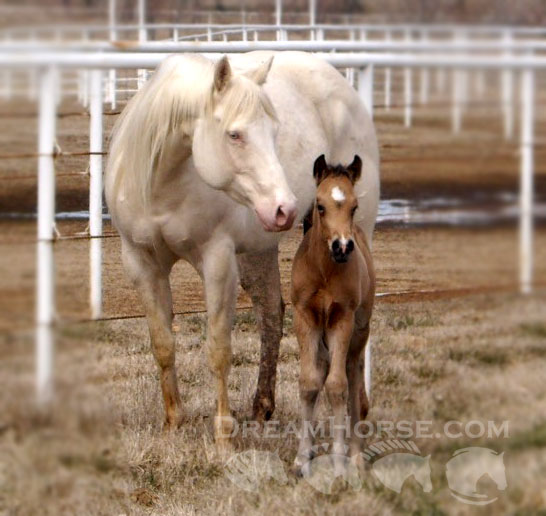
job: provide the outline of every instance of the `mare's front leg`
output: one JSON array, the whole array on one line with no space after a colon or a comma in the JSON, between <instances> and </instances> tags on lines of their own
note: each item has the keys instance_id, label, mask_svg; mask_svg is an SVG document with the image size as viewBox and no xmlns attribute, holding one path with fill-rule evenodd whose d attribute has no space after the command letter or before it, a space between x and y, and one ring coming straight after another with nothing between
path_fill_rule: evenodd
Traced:
<instances>
[{"instance_id":1,"label":"mare's front leg","mask_svg":"<svg viewBox=\"0 0 546 516\"><path fill-rule=\"evenodd\" d=\"M299 448L294 464L297 473L305 473L305 469L312 457L313 434L312 425L317 398L322 387L328 371L328 363L321 356L319 346L321 345L322 333L321 329L314 324L313 317L309 310L295 305L294 310L294 327L300 350L300 370L299 383L301 410L301 427Z\"/></svg>"},{"instance_id":2,"label":"mare's front leg","mask_svg":"<svg viewBox=\"0 0 546 516\"><path fill-rule=\"evenodd\" d=\"M270 419L275 407L275 392L277 365L280 343L282 336L284 305L281 294L280 275L278 261L278 246L261 253L248 253L238 257L241 282L242 286L251 298L256 316L261 338L260 365L256 392L253 403L253 419L261 422Z\"/></svg>"},{"instance_id":3,"label":"mare's front leg","mask_svg":"<svg viewBox=\"0 0 546 516\"><path fill-rule=\"evenodd\" d=\"M153 252L133 245L122 240L122 256L125 270L139 292L143 303L148 324L153 354L159 369L161 389L164 401L165 415L165 428L175 428L181 425L182 419L182 406L177 383L175 364L175 341L172 332L172 300L169 279L169 274L174 258L167 256L163 256L163 260L157 255L158 251Z\"/></svg>"},{"instance_id":4,"label":"mare's front leg","mask_svg":"<svg viewBox=\"0 0 546 516\"><path fill-rule=\"evenodd\" d=\"M231 332L235 306L237 281L237 266L233 244L228 240L219 240L208 246L203 254L202 268L208 317L207 326L207 354L210 368L216 380L217 398L217 411L215 419L215 438L218 449L222 452L230 451L231 445L230 438L234 427L229 405L228 390L228 377L231 366Z\"/></svg>"},{"instance_id":5,"label":"mare's front leg","mask_svg":"<svg viewBox=\"0 0 546 516\"><path fill-rule=\"evenodd\" d=\"M333 323L326 330L327 343L330 354L330 367L328 376L325 383L326 393L333 412L334 429L333 434L333 446L334 464L336 475L344 473L345 463L345 439L348 425L347 416L348 382L346 367L348 352L354 325L354 312L339 307L336 312L331 314L330 319Z\"/></svg>"}]
</instances>

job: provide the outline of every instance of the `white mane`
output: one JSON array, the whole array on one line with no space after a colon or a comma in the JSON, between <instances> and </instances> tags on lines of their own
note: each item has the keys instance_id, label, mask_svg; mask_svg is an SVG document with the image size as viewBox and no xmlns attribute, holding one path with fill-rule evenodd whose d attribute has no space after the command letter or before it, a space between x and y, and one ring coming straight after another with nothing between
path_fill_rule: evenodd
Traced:
<instances>
[{"instance_id":1,"label":"white mane","mask_svg":"<svg viewBox=\"0 0 546 516\"><path fill-rule=\"evenodd\" d=\"M213 88L214 65L209 59L193 55L169 56L158 68L152 77L134 97L130 100L114 126L106 174L110 186L108 204L114 207L114 201L121 189L135 201L140 200L141 208L149 208L155 174L164 165L171 167L190 156L195 123L198 118L212 115L215 94ZM222 98L223 111L222 124L223 130L237 118L250 118L261 107L275 119L274 109L267 97L253 81L240 75L234 77Z\"/></svg>"}]
</instances>

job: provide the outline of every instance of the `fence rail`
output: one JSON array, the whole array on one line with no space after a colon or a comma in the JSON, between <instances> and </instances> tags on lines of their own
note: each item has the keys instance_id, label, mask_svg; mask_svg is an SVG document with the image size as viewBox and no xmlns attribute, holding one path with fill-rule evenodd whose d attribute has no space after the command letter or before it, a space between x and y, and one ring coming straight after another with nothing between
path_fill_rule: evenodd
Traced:
<instances>
[{"instance_id":1,"label":"fence rail","mask_svg":"<svg viewBox=\"0 0 546 516\"><path fill-rule=\"evenodd\" d=\"M155 68L171 52L181 49L197 50L213 60L222 56L216 52L229 53L258 49L292 49L296 43L308 50L340 49L320 41L302 42L278 41L265 44L261 42L243 42L194 44L159 42L139 43L139 52L114 50L111 43L100 43L103 52L90 46L88 51L54 51L47 48L35 53L29 48L10 51L0 48L0 67L2 71L18 69L35 70L39 84L38 217L37 274L37 377L38 393L43 401L51 396L53 336L52 329L55 307L55 297L52 244L55 238L55 184L54 161L57 152L55 148L55 126L59 85L59 70L73 69L85 73L86 94L90 104L90 220L91 304L93 318L101 317L102 155L102 125L105 70ZM464 52L466 46L459 46L456 53L448 55L407 53L416 51L409 41L406 53L371 53L358 51L366 46L363 42L351 42L354 52L314 53L336 67L356 70L358 93L369 112L373 113L374 69L378 66L404 69L404 87L406 124L411 116L412 93L411 86L411 72L413 68L428 68L451 69L461 73L466 70L497 70L504 72L521 71L521 132L519 144L520 156L520 290L528 293L532 287L533 229L534 96L536 71L546 69L546 57L535 55L512 55L503 50L514 50L514 43L506 42L499 55L470 55ZM461 90L456 87L454 105L459 106ZM431 42L423 42L420 49L430 51ZM399 48L387 40L385 49ZM455 82L460 85L462 75ZM155 51L150 53L151 44Z\"/></svg>"}]
</instances>

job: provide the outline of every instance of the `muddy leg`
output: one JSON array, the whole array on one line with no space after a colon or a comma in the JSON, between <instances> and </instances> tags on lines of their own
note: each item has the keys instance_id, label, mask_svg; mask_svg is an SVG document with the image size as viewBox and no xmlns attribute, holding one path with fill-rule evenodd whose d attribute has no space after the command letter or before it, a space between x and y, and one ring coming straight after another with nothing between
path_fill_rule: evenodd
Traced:
<instances>
[{"instance_id":1,"label":"muddy leg","mask_svg":"<svg viewBox=\"0 0 546 516\"><path fill-rule=\"evenodd\" d=\"M175 363L175 343L172 331L172 301L169 280L169 274L172 264L169 259L163 260L168 264L161 266L158 262L158 257L147 251L136 247L124 242L122 246L123 263L127 273L132 280L140 294L144 307L148 324L153 354L159 369L161 389L164 401L165 413L165 428L174 428L180 426L182 419L182 406L177 383Z\"/></svg>"},{"instance_id":2,"label":"muddy leg","mask_svg":"<svg viewBox=\"0 0 546 516\"><path fill-rule=\"evenodd\" d=\"M281 296L280 277L278 262L278 248L276 247L263 253L254 253L241 255L238 260L242 286L252 299L261 337L261 344L260 363L257 387L253 403L253 419L259 421L269 420L272 415L275 407L275 390L278 354L282 333L284 310L284 303Z\"/></svg>"},{"instance_id":3,"label":"muddy leg","mask_svg":"<svg viewBox=\"0 0 546 516\"><path fill-rule=\"evenodd\" d=\"M210 367L216 381L217 397L217 413L215 419L215 436L217 446L220 452L225 452L231 449L230 437L234 426L230 411L228 395L228 377L231 365L231 331L234 313L237 281L237 266L233 246L228 242L218 241L214 246L207 249L203 256L202 273L205 285L206 302L208 315L207 328L207 354Z\"/></svg>"}]
</instances>

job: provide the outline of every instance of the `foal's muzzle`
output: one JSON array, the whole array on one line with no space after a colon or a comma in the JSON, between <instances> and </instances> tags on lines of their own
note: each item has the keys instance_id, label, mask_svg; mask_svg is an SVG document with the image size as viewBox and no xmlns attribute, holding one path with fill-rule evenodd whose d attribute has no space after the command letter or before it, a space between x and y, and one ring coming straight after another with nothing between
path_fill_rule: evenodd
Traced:
<instances>
[{"instance_id":1,"label":"foal's muzzle","mask_svg":"<svg viewBox=\"0 0 546 516\"><path fill-rule=\"evenodd\" d=\"M343 239L335 239L331 245L331 255L333 260L337 263L346 263L350 255L354 249L354 241L351 239L347 240Z\"/></svg>"}]
</instances>

